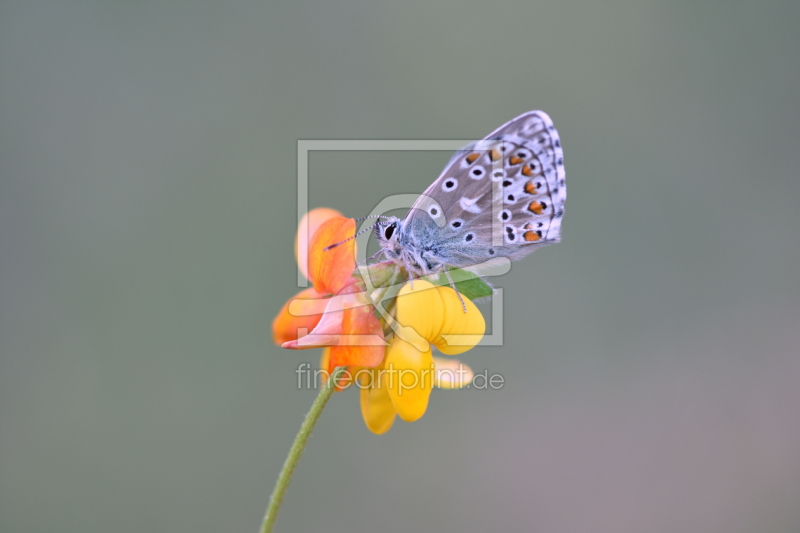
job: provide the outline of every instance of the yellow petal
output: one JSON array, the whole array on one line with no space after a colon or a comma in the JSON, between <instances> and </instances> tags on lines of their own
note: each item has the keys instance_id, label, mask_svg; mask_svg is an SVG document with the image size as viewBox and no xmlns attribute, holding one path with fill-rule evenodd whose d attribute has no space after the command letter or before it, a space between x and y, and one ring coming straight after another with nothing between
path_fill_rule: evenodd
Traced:
<instances>
[{"instance_id":1,"label":"yellow petal","mask_svg":"<svg viewBox=\"0 0 800 533\"><path fill-rule=\"evenodd\" d=\"M364 369L357 372L357 376L360 389L360 401L362 417L368 429L376 434L383 434L391 428L395 419L395 410L390 397L388 388L385 383L387 376L379 370L368 370Z\"/></svg>"},{"instance_id":2,"label":"yellow petal","mask_svg":"<svg viewBox=\"0 0 800 533\"><path fill-rule=\"evenodd\" d=\"M431 283L421 280L415 280L406 284L399 292L397 299L397 306L396 319L402 326L413 329L423 338L429 341L433 340L439 335L444 315L444 308L441 297L436 289ZM409 343L412 339L406 339Z\"/></svg>"},{"instance_id":3,"label":"yellow petal","mask_svg":"<svg viewBox=\"0 0 800 533\"><path fill-rule=\"evenodd\" d=\"M434 384L437 388L448 389L459 389L471 383L474 375L473 371L465 364L455 359L447 359L439 357L433 357L434 362L436 369L436 376Z\"/></svg>"},{"instance_id":4,"label":"yellow petal","mask_svg":"<svg viewBox=\"0 0 800 533\"><path fill-rule=\"evenodd\" d=\"M322 351L320 362L320 369L325 373L321 376L325 380L327 380L330 374L329 366L330 352L330 347L325 347Z\"/></svg>"},{"instance_id":5,"label":"yellow petal","mask_svg":"<svg viewBox=\"0 0 800 533\"><path fill-rule=\"evenodd\" d=\"M457 355L474 347L482 338L485 332L485 321L480 311L468 298L462 298L467 310L466 314L457 294L451 287L440 287L435 288L441 299L444 314L439 336L432 341L441 352L447 355Z\"/></svg>"},{"instance_id":6,"label":"yellow petal","mask_svg":"<svg viewBox=\"0 0 800 533\"><path fill-rule=\"evenodd\" d=\"M395 336L388 349L384 365L384 382L387 387L393 406L397 413L404 421L411 422L420 418L426 411L435 376L435 368L430 349L426 351L420 351L411 344Z\"/></svg>"}]
</instances>

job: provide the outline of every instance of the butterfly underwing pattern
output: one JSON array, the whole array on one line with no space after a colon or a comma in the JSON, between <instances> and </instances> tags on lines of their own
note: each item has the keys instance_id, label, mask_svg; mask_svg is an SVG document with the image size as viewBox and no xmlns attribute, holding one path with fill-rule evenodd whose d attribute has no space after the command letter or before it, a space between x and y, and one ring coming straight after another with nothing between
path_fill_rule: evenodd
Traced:
<instances>
[{"instance_id":1,"label":"butterfly underwing pattern","mask_svg":"<svg viewBox=\"0 0 800 533\"><path fill-rule=\"evenodd\" d=\"M549 116L542 111L530 111L511 120L481 140L469 145L455 154L440 175L417 200L403 220L389 216L375 227L375 234L385 256L404 267L411 276L425 276L453 268L468 268L500 256L516 260L542 246L559 241L566 196L565 172L560 138Z\"/></svg>"}]
</instances>

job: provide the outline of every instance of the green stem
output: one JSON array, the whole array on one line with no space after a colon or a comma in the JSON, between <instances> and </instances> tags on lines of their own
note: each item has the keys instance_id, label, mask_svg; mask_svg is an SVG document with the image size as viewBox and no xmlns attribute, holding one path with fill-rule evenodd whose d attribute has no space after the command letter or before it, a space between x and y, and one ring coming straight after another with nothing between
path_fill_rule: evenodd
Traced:
<instances>
[{"instance_id":1,"label":"green stem","mask_svg":"<svg viewBox=\"0 0 800 533\"><path fill-rule=\"evenodd\" d=\"M324 408L335 389L335 385L347 367L337 367L321 389L310 410L306 416L294 441L277 480L259 533L268 533L272 531L276 519L296 466L304 450L306 444Z\"/></svg>"}]
</instances>

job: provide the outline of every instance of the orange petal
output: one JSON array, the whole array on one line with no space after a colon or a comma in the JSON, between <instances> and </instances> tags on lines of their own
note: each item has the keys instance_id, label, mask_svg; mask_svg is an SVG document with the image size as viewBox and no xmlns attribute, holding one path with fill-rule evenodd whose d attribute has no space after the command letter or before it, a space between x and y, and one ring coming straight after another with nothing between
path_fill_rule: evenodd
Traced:
<instances>
[{"instance_id":1,"label":"orange petal","mask_svg":"<svg viewBox=\"0 0 800 533\"><path fill-rule=\"evenodd\" d=\"M304 349L329 346L382 347L386 346L379 323L372 313L373 308L366 296L356 284L350 284L342 290L340 294L326 300L327 304L320 320L313 330L301 338L284 343L281 347L289 349ZM295 311L295 305L299 301L293 300L289 307L290 312ZM350 363L337 363L333 361L333 366L342 366ZM349 321L345 327L345 319Z\"/></svg>"},{"instance_id":2,"label":"orange petal","mask_svg":"<svg viewBox=\"0 0 800 533\"><path fill-rule=\"evenodd\" d=\"M356 366L372 368L377 366L383 361L386 345L381 324L374 314L373 308L364 295L359 293L359 288L355 285L351 285L341 292L351 294L366 304L356 307L350 307L342 311L342 330L343 334L337 346L332 347L329 362L331 368L338 366Z\"/></svg>"},{"instance_id":3,"label":"orange petal","mask_svg":"<svg viewBox=\"0 0 800 533\"><path fill-rule=\"evenodd\" d=\"M329 219L335 217L342 217L341 213L333 209L327 208L317 208L310 211L301 219L295 241L295 254L300 270L306 278L309 278L308 269L308 246L312 237L320 226Z\"/></svg>"},{"instance_id":4,"label":"orange petal","mask_svg":"<svg viewBox=\"0 0 800 533\"><path fill-rule=\"evenodd\" d=\"M329 299L317 292L312 287L302 291L286 303L272 322L273 341L279 346L286 342L292 341L314 329L322 318L322 314Z\"/></svg>"},{"instance_id":5,"label":"orange petal","mask_svg":"<svg viewBox=\"0 0 800 533\"><path fill-rule=\"evenodd\" d=\"M349 281L355 267L355 238L334 248L325 250L329 246L344 241L355 234L355 220L341 217L333 217L324 222L314 234L309 245L308 262L310 279L318 292L337 294Z\"/></svg>"},{"instance_id":6,"label":"orange petal","mask_svg":"<svg viewBox=\"0 0 800 533\"><path fill-rule=\"evenodd\" d=\"M335 367L330 365L330 358L331 348L327 347L323 349L320 362L320 370L318 382L320 386L324 385L330 377L331 373L334 371ZM355 369L348 368L341 376L334 390L336 392L343 390L351 385L352 375Z\"/></svg>"},{"instance_id":7,"label":"orange petal","mask_svg":"<svg viewBox=\"0 0 800 533\"><path fill-rule=\"evenodd\" d=\"M324 313L314 329L309 332L305 335L293 340L283 343L281 347L289 349L305 349L337 345L342 334L342 325L343 311L331 311L331 308L337 307L342 304L335 301L336 297L327 299L328 304Z\"/></svg>"}]
</instances>

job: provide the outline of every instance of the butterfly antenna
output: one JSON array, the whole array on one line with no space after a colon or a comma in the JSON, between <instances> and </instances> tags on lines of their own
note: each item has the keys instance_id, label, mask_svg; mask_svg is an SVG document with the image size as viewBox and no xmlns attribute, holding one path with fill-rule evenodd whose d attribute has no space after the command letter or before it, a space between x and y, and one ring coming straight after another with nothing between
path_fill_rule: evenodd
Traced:
<instances>
[{"instance_id":1,"label":"butterfly antenna","mask_svg":"<svg viewBox=\"0 0 800 533\"><path fill-rule=\"evenodd\" d=\"M467 309L464 301L453 280L450 275L448 270L444 269L445 274L451 286L455 291L462 305L462 306L464 313L467 313Z\"/></svg>"},{"instance_id":2,"label":"butterfly antenna","mask_svg":"<svg viewBox=\"0 0 800 533\"><path fill-rule=\"evenodd\" d=\"M366 232L371 230L375 227L381 224L380 221L359 231L350 237L337 243L328 246L322 251L328 251L338 246L356 238L360 235Z\"/></svg>"},{"instance_id":3,"label":"butterfly antenna","mask_svg":"<svg viewBox=\"0 0 800 533\"><path fill-rule=\"evenodd\" d=\"M378 215L370 215L372 216L367 216L353 219L356 221L360 221L365 220L371 218L388 219L392 217L386 217L388 216Z\"/></svg>"}]
</instances>

